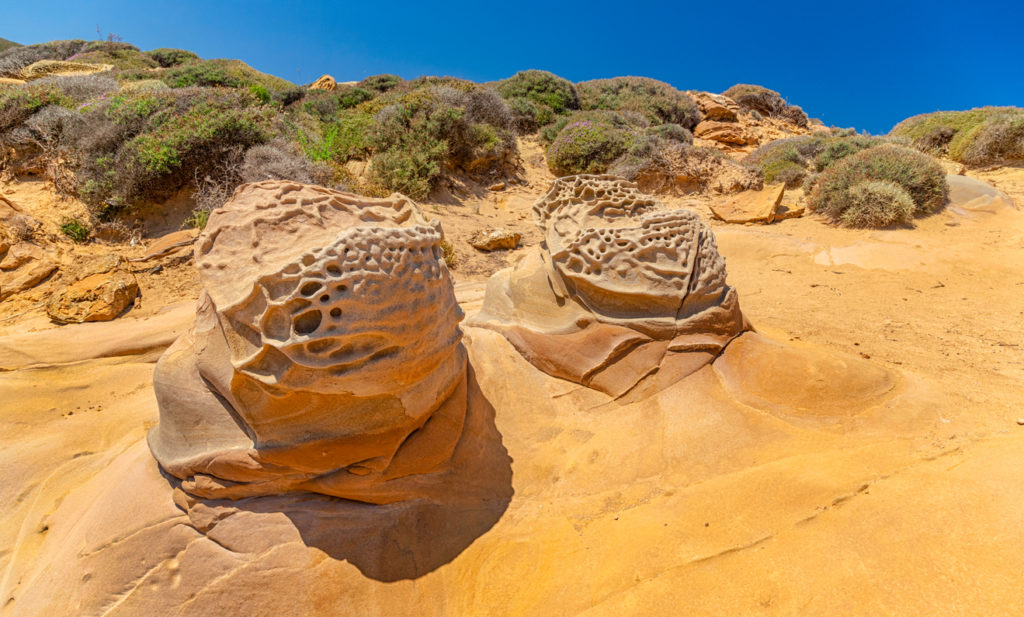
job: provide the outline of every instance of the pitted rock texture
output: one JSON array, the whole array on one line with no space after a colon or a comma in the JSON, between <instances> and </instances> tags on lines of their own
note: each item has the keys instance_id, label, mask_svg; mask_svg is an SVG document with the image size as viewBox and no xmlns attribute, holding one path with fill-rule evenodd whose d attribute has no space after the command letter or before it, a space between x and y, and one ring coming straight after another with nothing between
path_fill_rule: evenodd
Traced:
<instances>
[{"instance_id":1,"label":"pitted rock texture","mask_svg":"<svg viewBox=\"0 0 1024 617\"><path fill-rule=\"evenodd\" d=\"M194 330L172 345L158 365L154 383L162 417L149 438L152 451L165 470L183 480L183 489L204 498L233 498L305 490L370 502L397 501L416 494L419 487L429 483L429 472L446 461L459 437L465 413L465 354L458 325L462 317L440 249L440 224L426 221L415 204L400 195L378 200L289 182L269 181L241 186L224 206L214 211L195 248L195 259L203 287Z\"/></svg>"},{"instance_id":2,"label":"pitted rock texture","mask_svg":"<svg viewBox=\"0 0 1024 617\"><path fill-rule=\"evenodd\" d=\"M668 210L651 197L640 192L634 183L612 176L579 175L557 179L547 194L534 205L534 216L544 235L543 248L524 257L513 269L500 272L490 279L482 310L470 323L502 331L524 356L541 370L618 396L634 389L642 380L654 386L672 382L711 361L731 339L749 327L742 316L735 291L726 284L725 265L709 228L690 210Z\"/></svg>"}]
</instances>

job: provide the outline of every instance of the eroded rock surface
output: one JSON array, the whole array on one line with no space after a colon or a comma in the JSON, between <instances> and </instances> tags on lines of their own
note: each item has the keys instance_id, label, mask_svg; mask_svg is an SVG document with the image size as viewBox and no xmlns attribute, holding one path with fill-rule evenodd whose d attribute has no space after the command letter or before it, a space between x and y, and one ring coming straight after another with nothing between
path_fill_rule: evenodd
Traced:
<instances>
[{"instance_id":1,"label":"eroded rock surface","mask_svg":"<svg viewBox=\"0 0 1024 617\"><path fill-rule=\"evenodd\" d=\"M308 88L311 90L322 90L331 91L335 90L337 86L337 82L331 75L325 74L313 82Z\"/></svg>"},{"instance_id":2,"label":"eroded rock surface","mask_svg":"<svg viewBox=\"0 0 1024 617\"><path fill-rule=\"evenodd\" d=\"M582 175L556 179L548 193L534 205L534 216L544 235L543 249L529 253L513 269L500 272L490 279L482 310L470 324L496 329L506 336L531 363L549 374L580 383L616 396L632 390L639 382L670 383L710 362L730 340L749 327L741 313L735 291L726 284L725 265L710 230L692 210L669 210L637 189L636 184L611 176Z\"/></svg>"},{"instance_id":3,"label":"eroded rock surface","mask_svg":"<svg viewBox=\"0 0 1024 617\"><path fill-rule=\"evenodd\" d=\"M139 286L135 276L125 268L123 258L116 255L108 255L84 265L70 275L50 297L46 308L48 316L57 323L79 323L111 320L122 314L128 307L132 305L139 294Z\"/></svg>"},{"instance_id":4,"label":"eroded rock surface","mask_svg":"<svg viewBox=\"0 0 1024 617\"><path fill-rule=\"evenodd\" d=\"M150 447L164 469L182 480L182 489L204 498L235 498L304 490L379 504L411 497L431 482L430 472L446 463L459 439L466 412L466 361L458 324L462 318L440 250L442 235L438 222L425 220L415 203L399 195L377 200L289 182L269 181L241 186L224 206L215 211L196 245L195 258L203 286L194 330L177 341L159 362L154 379L161 423L149 436Z\"/></svg>"}]
</instances>

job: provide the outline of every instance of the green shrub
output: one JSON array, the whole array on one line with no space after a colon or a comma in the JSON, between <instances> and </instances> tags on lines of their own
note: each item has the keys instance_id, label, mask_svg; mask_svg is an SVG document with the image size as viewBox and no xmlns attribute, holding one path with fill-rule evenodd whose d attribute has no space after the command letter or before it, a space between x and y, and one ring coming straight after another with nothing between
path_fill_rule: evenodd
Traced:
<instances>
[{"instance_id":1,"label":"green shrub","mask_svg":"<svg viewBox=\"0 0 1024 617\"><path fill-rule=\"evenodd\" d=\"M298 138L307 158L313 161L329 161L341 164L353 158L365 158L371 150L370 139L375 126L373 117L363 111L343 111L338 117L336 121L323 124L319 138L312 138L299 129Z\"/></svg>"},{"instance_id":2,"label":"green shrub","mask_svg":"<svg viewBox=\"0 0 1024 617\"><path fill-rule=\"evenodd\" d=\"M808 125L808 117L800 107L788 104L778 92L757 85L745 84L736 84L725 91L723 95L735 101L742 109L765 116L782 118L804 128Z\"/></svg>"},{"instance_id":3,"label":"green shrub","mask_svg":"<svg viewBox=\"0 0 1024 617\"><path fill-rule=\"evenodd\" d=\"M121 93L83 112L81 126L68 132L68 148L82 159L78 174L78 192L87 202L98 205L112 200L126 206L167 196L213 168L228 153L267 141L274 109L260 105L248 92L202 88L187 88L153 92L135 92Z\"/></svg>"},{"instance_id":4,"label":"green shrub","mask_svg":"<svg viewBox=\"0 0 1024 617\"><path fill-rule=\"evenodd\" d=\"M540 141L548 146L554 141L565 126L571 123L586 121L593 121L612 124L618 128L645 131L649 128L649 123L645 117L639 114L629 112L623 113L606 110L591 110L587 111L578 111L566 116L560 116L552 123L541 128L539 135Z\"/></svg>"},{"instance_id":5,"label":"green shrub","mask_svg":"<svg viewBox=\"0 0 1024 617\"><path fill-rule=\"evenodd\" d=\"M1004 161L1024 160L1024 145L1017 130L1024 117L1024 107L983 107L964 111L937 112L915 116L902 121L893 128L889 135L910 139L914 147L933 155L948 155L950 159L973 166L987 165Z\"/></svg>"},{"instance_id":6,"label":"green shrub","mask_svg":"<svg viewBox=\"0 0 1024 617\"><path fill-rule=\"evenodd\" d=\"M451 78L428 78L409 82L423 84L418 88L404 92L395 91L361 105L356 109L364 113L375 111L374 126L368 141L371 152L371 177L378 183L392 190L402 192L416 199L425 197L445 170L478 173L501 170L509 165L517 150L513 134L514 122L509 108L495 91Z\"/></svg>"},{"instance_id":7,"label":"green shrub","mask_svg":"<svg viewBox=\"0 0 1024 617\"><path fill-rule=\"evenodd\" d=\"M908 194L913 202L915 215L934 212L944 204L948 195L948 189L943 168L929 156L908 148L889 144L885 144L867 149L843 158L827 168L817 177L809 202L811 209L822 213L836 221L843 221L843 213L854 203L851 191L853 187L869 181L881 181L895 184ZM863 189L860 198L874 193L863 193L868 189Z\"/></svg>"},{"instance_id":8,"label":"green shrub","mask_svg":"<svg viewBox=\"0 0 1024 617\"><path fill-rule=\"evenodd\" d=\"M357 85L361 89L374 91L380 93L386 92L404 83L403 79L397 75L385 74L381 74L368 77L360 81Z\"/></svg>"},{"instance_id":9,"label":"green shrub","mask_svg":"<svg viewBox=\"0 0 1024 617\"><path fill-rule=\"evenodd\" d=\"M91 235L91 230L83 223L77 219L66 217L62 220L59 228L63 234L78 243L83 243L87 241Z\"/></svg>"},{"instance_id":10,"label":"green shrub","mask_svg":"<svg viewBox=\"0 0 1024 617\"><path fill-rule=\"evenodd\" d=\"M894 182L867 180L851 186L848 192L846 206L838 217L839 223L848 227L877 228L910 223L914 215L915 205L909 194L899 185Z\"/></svg>"},{"instance_id":11,"label":"green shrub","mask_svg":"<svg viewBox=\"0 0 1024 617\"><path fill-rule=\"evenodd\" d=\"M640 138L636 131L616 126L612 123L593 120L581 120L566 125L547 149L547 161L550 171L560 176L588 173L604 173L613 162L639 143Z\"/></svg>"},{"instance_id":12,"label":"green shrub","mask_svg":"<svg viewBox=\"0 0 1024 617\"><path fill-rule=\"evenodd\" d=\"M580 109L580 98L575 86L570 82L547 71L535 70L528 70L517 73L513 76L497 83L496 88L498 92L508 103L514 114L518 130L525 133L534 131L553 120L556 115Z\"/></svg>"},{"instance_id":13,"label":"green shrub","mask_svg":"<svg viewBox=\"0 0 1024 617\"><path fill-rule=\"evenodd\" d=\"M296 88L294 83L257 71L242 61L225 59L212 59L210 60L198 60L174 67L162 72L136 71L122 74L121 78L127 80L149 79L155 76L174 88L197 87L214 87L247 88L254 85L262 86L270 92L277 92Z\"/></svg>"},{"instance_id":14,"label":"green shrub","mask_svg":"<svg viewBox=\"0 0 1024 617\"><path fill-rule=\"evenodd\" d=\"M650 127L646 130L646 134L670 141L674 141L687 144L692 144L694 139L692 132L677 124L670 123Z\"/></svg>"},{"instance_id":15,"label":"green shrub","mask_svg":"<svg viewBox=\"0 0 1024 617\"><path fill-rule=\"evenodd\" d=\"M617 78L592 80L577 84L582 109L587 110L600 109L638 112L646 116L650 123L655 124L674 123L691 130L700 120L700 113L697 104L686 94L663 82L643 77L615 77Z\"/></svg>"},{"instance_id":16,"label":"green shrub","mask_svg":"<svg viewBox=\"0 0 1024 617\"><path fill-rule=\"evenodd\" d=\"M760 147L751 153L743 160L743 164L759 171L765 183L784 182L790 188L798 187L805 181L810 171L821 171L840 159L865 149L888 142L888 139L855 134L855 132L838 132L832 133L819 133L776 140Z\"/></svg>"},{"instance_id":17,"label":"green shrub","mask_svg":"<svg viewBox=\"0 0 1024 617\"><path fill-rule=\"evenodd\" d=\"M195 60L199 60L199 56L192 52L178 49L162 48L149 51L143 53L154 60L160 67L167 68L175 67Z\"/></svg>"},{"instance_id":18,"label":"green shrub","mask_svg":"<svg viewBox=\"0 0 1024 617\"><path fill-rule=\"evenodd\" d=\"M7 131L21 124L39 110L47 106L53 105L65 107L70 107L74 106L74 101L53 84L40 85L31 84L8 86L0 89L0 136Z\"/></svg>"},{"instance_id":19,"label":"green shrub","mask_svg":"<svg viewBox=\"0 0 1024 617\"><path fill-rule=\"evenodd\" d=\"M301 109L322 121L327 122L335 120L341 111L349 109L374 98L374 92L363 88L344 85L338 85L334 91L316 90L308 91L302 99Z\"/></svg>"}]
</instances>

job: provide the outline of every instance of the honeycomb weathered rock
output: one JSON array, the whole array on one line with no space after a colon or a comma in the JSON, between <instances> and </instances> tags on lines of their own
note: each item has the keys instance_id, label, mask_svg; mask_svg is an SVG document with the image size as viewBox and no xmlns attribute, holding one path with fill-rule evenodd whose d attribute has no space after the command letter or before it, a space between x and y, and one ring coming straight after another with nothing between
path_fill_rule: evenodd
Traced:
<instances>
[{"instance_id":1,"label":"honeycomb weathered rock","mask_svg":"<svg viewBox=\"0 0 1024 617\"><path fill-rule=\"evenodd\" d=\"M158 364L155 385L161 412L161 423L150 435L151 448L165 470L184 480L184 489L202 497L241 497L302 489L371 502L402 500L410 489L396 489L388 482L411 474L425 474L446 460L459 436L465 409L465 356L458 324L462 317L441 253L439 224L425 220L414 203L398 194L386 199L372 199L288 182L270 181L241 186L224 206L214 211L196 246L196 263L204 287L194 330L172 346Z\"/></svg>"}]
</instances>

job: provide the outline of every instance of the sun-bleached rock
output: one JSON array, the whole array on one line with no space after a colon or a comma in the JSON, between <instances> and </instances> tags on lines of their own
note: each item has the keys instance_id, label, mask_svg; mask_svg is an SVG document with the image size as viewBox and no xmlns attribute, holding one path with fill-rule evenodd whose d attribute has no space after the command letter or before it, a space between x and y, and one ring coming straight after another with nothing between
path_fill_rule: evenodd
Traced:
<instances>
[{"instance_id":1,"label":"sun-bleached rock","mask_svg":"<svg viewBox=\"0 0 1024 617\"><path fill-rule=\"evenodd\" d=\"M710 230L692 210L670 210L638 190L635 184L612 176L579 175L557 179L546 195L534 204L534 217L544 236L542 249L528 253L513 269L500 271L490 279L481 311L469 323L498 330L533 364L547 373L615 395L622 395L650 376L650 382L679 379L711 361L731 339L749 327L739 309L737 293L726 284L725 265Z\"/></svg>"},{"instance_id":2,"label":"sun-bleached rock","mask_svg":"<svg viewBox=\"0 0 1024 617\"><path fill-rule=\"evenodd\" d=\"M81 267L67 278L50 297L46 309L48 316L57 323L79 323L111 320L121 315L128 307L132 305L139 294L139 286L135 276L123 267L125 261L118 255L108 255Z\"/></svg>"},{"instance_id":3,"label":"sun-bleached rock","mask_svg":"<svg viewBox=\"0 0 1024 617\"><path fill-rule=\"evenodd\" d=\"M182 480L182 489L205 498L235 498L305 490L379 504L415 496L430 480L429 473L445 463L459 439L466 413L466 360L458 325L462 317L441 252L442 233L438 222L425 220L415 203L400 195L378 200L280 180L242 185L226 204L214 211L196 246L195 259L203 286L194 329L176 342L159 362L154 380L161 422L150 434L149 445L164 470Z\"/></svg>"},{"instance_id":4,"label":"sun-bleached rock","mask_svg":"<svg viewBox=\"0 0 1024 617\"><path fill-rule=\"evenodd\" d=\"M710 209L715 217L725 222L738 224L753 223L771 224L777 220L777 214L785 192L785 183L779 183L765 186L762 190L745 191L727 198L710 203ZM783 218L791 218L790 214Z\"/></svg>"},{"instance_id":5,"label":"sun-bleached rock","mask_svg":"<svg viewBox=\"0 0 1024 617\"><path fill-rule=\"evenodd\" d=\"M336 89L337 85L336 80L330 75L324 74L307 87L311 90L319 90L332 91Z\"/></svg>"},{"instance_id":6,"label":"sun-bleached rock","mask_svg":"<svg viewBox=\"0 0 1024 617\"><path fill-rule=\"evenodd\" d=\"M476 249L487 252L498 250L505 250L514 249L518 246L521 239L521 233L502 228L481 230L470 237L469 242Z\"/></svg>"}]
</instances>

